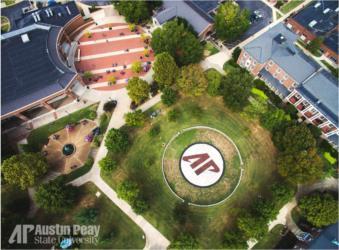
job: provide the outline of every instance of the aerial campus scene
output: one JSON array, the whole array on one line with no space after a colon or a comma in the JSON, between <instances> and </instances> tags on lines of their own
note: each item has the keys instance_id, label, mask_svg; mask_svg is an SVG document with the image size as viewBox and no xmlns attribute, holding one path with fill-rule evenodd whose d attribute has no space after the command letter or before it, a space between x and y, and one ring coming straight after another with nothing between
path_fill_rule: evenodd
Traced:
<instances>
[{"instance_id":1,"label":"aerial campus scene","mask_svg":"<svg viewBox=\"0 0 339 250\"><path fill-rule=\"evenodd\" d=\"M338 249L338 152L339 148L338 61L338 0L189 0L135 1L119 0L1 0L1 249L312 249Z\"/></svg>"}]
</instances>

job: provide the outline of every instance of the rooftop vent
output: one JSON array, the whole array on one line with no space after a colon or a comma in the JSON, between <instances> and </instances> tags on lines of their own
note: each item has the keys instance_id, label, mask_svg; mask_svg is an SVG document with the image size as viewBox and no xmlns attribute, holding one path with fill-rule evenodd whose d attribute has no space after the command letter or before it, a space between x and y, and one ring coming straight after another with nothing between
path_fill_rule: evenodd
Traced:
<instances>
[{"instance_id":1,"label":"rooftop vent","mask_svg":"<svg viewBox=\"0 0 339 250\"><path fill-rule=\"evenodd\" d=\"M339 12L339 7L337 7L335 11L335 12Z\"/></svg>"},{"instance_id":2,"label":"rooftop vent","mask_svg":"<svg viewBox=\"0 0 339 250\"><path fill-rule=\"evenodd\" d=\"M66 6L66 9L69 15L71 15L71 12L68 6Z\"/></svg>"},{"instance_id":3,"label":"rooftop vent","mask_svg":"<svg viewBox=\"0 0 339 250\"><path fill-rule=\"evenodd\" d=\"M25 43L29 42L30 40L28 36L28 34L25 34L21 35L22 42Z\"/></svg>"},{"instance_id":4,"label":"rooftop vent","mask_svg":"<svg viewBox=\"0 0 339 250\"><path fill-rule=\"evenodd\" d=\"M314 20L309 23L309 27L313 28L317 23L317 22L318 21Z\"/></svg>"},{"instance_id":5,"label":"rooftop vent","mask_svg":"<svg viewBox=\"0 0 339 250\"><path fill-rule=\"evenodd\" d=\"M329 12L330 10L330 8L326 8L323 12L323 14L325 14Z\"/></svg>"},{"instance_id":6,"label":"rooftop vent","mask_svg":"<svg viewBox=\"0 0 339 250\"><path fill-rule=\"evenodd\" d=\"M277 35L274 39L277 43L282 44L286 41L286 39L281 33Z\"/></svg>"},{"instance_id":7,"label":"rooftop vent","mask_svg":"<svg viewBox=\"0 0 339 250\"><path fill-rule=\"evenodd\" d=\"M314 8L318 8L321 4L322 3L318 2L314 5Z\"/></svg>"},{"instance_id":8,"label":"rooftop vent","mask_svg":"<svg viewBox=\"0 0 339 250\"><path fill-rule=\"evenodd\" d=\"M315 103L320 104L321 102L321 100L319 100Z\"/></svg>"}]
</instances>

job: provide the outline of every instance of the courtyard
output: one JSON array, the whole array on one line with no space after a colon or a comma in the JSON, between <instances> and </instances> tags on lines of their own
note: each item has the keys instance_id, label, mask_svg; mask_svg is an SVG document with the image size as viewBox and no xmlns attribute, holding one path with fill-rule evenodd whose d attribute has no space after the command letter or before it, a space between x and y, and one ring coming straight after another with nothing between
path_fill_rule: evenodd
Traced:
<instances>
[{"instance_id":1,"label":"courtyard","mask_svg":"<svg viewBox=\"0 0 339 250\"><path fill-rule=\"evenodd\" d=\"M75 59L75 66L79 73L92 72L90 77L84 77L84 82L91 88L98 90L113 90L125 87L130 77L137 76L144 76L150 70L151 64L154 60L154 54L149 45L150 39L141 26L131 27L126 23L107 23L109 24L98 25L86 30L82 37L78 40L78 47ZM142 70L138 73L132 72L131 65L136 62L140 62L142 66ZM113 84L109 82L112 77L116 80Z\"/></svg>"}]
</instances>

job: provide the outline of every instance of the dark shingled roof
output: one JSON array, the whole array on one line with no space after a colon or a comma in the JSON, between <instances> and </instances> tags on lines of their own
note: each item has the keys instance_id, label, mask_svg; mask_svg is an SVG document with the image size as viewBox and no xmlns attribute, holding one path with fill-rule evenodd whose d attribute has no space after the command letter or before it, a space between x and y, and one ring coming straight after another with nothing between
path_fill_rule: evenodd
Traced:
<instances>
[{"instance_id":1,"label":"dark shingled roof","mask_svg":"<svg viewBox=\"0 0 339 250\"><path fill-rule=\"evenodd\" d=\"M339 1L323 0L324 1L318 0L320 1L313 1L306 7L293 16L292 18L305 28L317 36L322 36L325 38L324 43L325 45L338 54L338 32L337 28L338 24L338 10L337 12ZM316 22L314 26L310 25L310 23L315 21Z\"/></svg>"},{"instance_id":2,"label":"dark shingled roof","mask_svg":"<svg viewBox=\"0 0 339 250\"><path fill-rule=\"evenodd\" d=\"M81 3L91 6L102 6L111 5L112 3L112 1L110 0L80 0Z\"/></svg>"},{"instance_id":3,"label":"dark shingled roof","mask_svg":"<svg viewBox=\"0 0 339 250\"><path fill-rule=\"evenodd\" d=\"M30 42L22 43L21 34L2 40L1 49L1 68L2 72L1 79L1 103L2 107L1 111L1 115L14 111L41 99L64 89L76 74L63 65L58 56L56 49L57 27L45 28L37 28L24 33L28 35Z\"/></svg>"},{"instance_id":4,"label":"dark shingled roof","mask_svg":"<svg viewBox=\"0 0 339 250\"><path fill-rule=\"evenodd\" d=\"M37 13L41 19L37 23L59 26L63 26L73 18L80 14L74 1L63 4L57 4L32 11L24 14L22 11L22 8L30 6L28 1L23 1L25 4L20 3L15 5L12 7L4 8L2 11L2 15L7 17L11 23L11 31L25 27L31 25L35 23L34 17L33 17L32 13ZM48 9L52 10L53 16L48 16L46 10ZM71 14L68 14L68 8Z\"/></svg>"}]
</instances>

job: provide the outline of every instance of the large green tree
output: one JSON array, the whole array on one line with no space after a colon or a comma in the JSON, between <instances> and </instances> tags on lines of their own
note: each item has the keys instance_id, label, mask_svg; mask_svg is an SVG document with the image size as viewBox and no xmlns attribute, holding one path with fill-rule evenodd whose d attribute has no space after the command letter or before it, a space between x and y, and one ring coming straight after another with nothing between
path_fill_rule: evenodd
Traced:
<instances>
[{"instance_id":1,"label":"large green tree","mask_svg":"<svg viewBox=\"0 0 339 250\"><path fill-rule=\"evenodd\" d=\"M198 247L198 243L194 236L188 233L182 233L174 239L170 246L170 249L197 249Z\"/></svg>"},{"instance_id":2,"label":"large green tree","mask_svg":"<svg viewBox=\"0 0 339 250\"><path fill-rule=\"evenodd\" d=\"M53 212L57 212L64 211L70 208L74 202L76 197L77 191L76 187L70 185L66 185L61 179L58 179L45 183L39 186L35 194L35 199L38 206L48 211Z\"/></svg>"},{"instance_id":3,"label":"large green tree","mask_svg":"<svg viewBox=\"0 0 339 250\"><path fill-rule=\"evenodd\" d=\"M226 231L224 234L223 243L223 247L226 249L247 249L248 246L246 241L247 241L241 232L237 229L230 231Z\"/></svg>"},{"instance_id":4,"label":"large green tree","mask_svg":"<svg viewBox=\"0 0 339 250\"><path fill-rule=\"evenodd\" d=\"M136 103L139 104L143 101L147 99L149 97L150 87L151 86L147 83L148 82L137 77L132 77L128 82L128 84L126 88L128 92L129 97Z\"/></svg>"},{"instance_id":5,"label":"large green tree","mask_svg":"<svg viewBox=\"0 0 339 250\"><path fill-rule=\"evenodd\" d=\"M164 104L168 106L170 106L174 104L178 98L178 93L172 88L165 87L162 92L161 99Z\"/></svg>"},{"instance_id":6,"label":"large green tree","mask_svg":"<svg viewBox=\"0 0 339 250\"><path fill-rule=\"evenodd\" d=\"M264 235L267 233L268 229L267 222L265 218L259 216L255 216L252 214L248 213L244 213L244 214L239 216L237 220L237 225L239 229L244 235L247 238L254 238L258 240Z\"/></svg>"},{"instance_id":7,"label":"large green tree","mask_svg":"<svg viewBox=\"0 0 339 250\"><path fill-rule=\"evenodd\" d=\"M130 112L125 115L125 120L127 125L129 126L133 126L140 127L144 125L146 119L146 115L142 112L143 111L139 109L133 112Z\"/></svg>"},{"instance_id":8,"label":"large green tree","mask_svg":"<svg viewBox=\"0 0 339 250\"><path fill-rule=\"evenodd\" d=\"M296 184L307 183L315 181L318 179L320 179L323 173L323 162L317 152L315 148L310 148L310 149L292 153L287 151L288 152L281 153L278 157L278 171L280 175L286 178L286 180Z\"/></svg>"},{"instance_id":9,"label":"large green tree","mask_svg":"<svg viewBox=\"0 0 339 250\"><path fill-rule=\"evenodd\" d=\"M118 153L126 151L129 145L129 139L127 133L123 131L120 129L116 129L112 128L108 133L106 138L105 141L105 145L109 151L116 153Z\"/></svg>"},{"instance_id":10,"label":"large green tree","mask_svg":"<svg viewBox=\"0 0 339 250\"><path fill-rule=\"evenodd\" d=\"M223 96L224 102L229 108L235 111L241 111L245 107L248 102L248 99L250 95L253 84L252 82L253 80L252 76L246 71L240 68L232 68L225 77L222 78L221 87L221 92Z\"/></svg>"},{"instance_id":11,"label":"large green tree","mask_svg":"<svg viewBox=\"0 0 339 250\"><path fill-rule=\"evenodd\" d=\"M169 87L175 84L179 74L179 69L175 62L175 61L172 56L168 53L164 52L157 55L153 66L154 73L153 77L155 81L157 81L161 89L168 87Z\"/></svg>"},{"instance_id":12,"label":"large green tree","mask_svg":"<svg viewBox=\"0 0 339 250\"><path fill-rule=\"evenodd\" d=\"M222 39L228 41L234 41L246 31L250 26L250 19L249 21L250 14L247 9L241 10L238 4L236 4L232 1L227 1L219 6L216 13L215 18L215 28L217 36Z\"/></svg>"},{"instance_id":13,"label":"large green tree","mask_svg":"<svg viewBox=\"0 0 339 250\"><path fill-rule=\"evenodd\" d=\"M267 129L271 131L278 127L282 122L288 119L285 113L282 109L276 108L272 108L267 112L263 113L261 117L260 118L261 125Z\"/></svg>"},{"instance_id":14,"label":"large green tree","mask_svg":"<svg viewBox=\"0 0 339 250\"><path fill-rule=\"evenodd\" d=\"M220 94L220 88L222 77L221 73L214 69L210 69L204 73L208 82L208 86L207 91L210 96L216 96Z\"/></svg>"},{"instance_id":15,"label":"large green tree","mask_svg":"<svg viewBox=\"0 0 339 250\"><path fill-rule=\"evenodd\" d=\"M17 186L22 189L26 189L28 187L34 186L39 178L43 176L47 171L47 164L45 158L39 153L24 153L15 155L5 160L2 165L1 170L5 181L9 183Z\"/></svg>"},{"instance_id":16,"label":"large green tree","mask_svg":"<svg viewBox=\"0 0 339 250\"><path fill-rule=\"evenodd\" d=\"M323 227L332 224L336 223L338 220L338 202L333 195L326 193L323 194L319 193L315 193L301 198L298 205L301 210L301 214L305 217L308 222L317 227Z\"/></svg>"},{"instance_id":17,"label":"large green tree","mask_svg":"<svg viewBox=\"0 0 339 250\"><path fill-rule=\"evenodd\" d=\"M172 20L163 25L163 27L155 30L152 34L152 38L151 45L155 53L159 54L163 52L167 52L174 58L179 66L186 65L194 63L198 63L203 57L203 47L198 39L187 29L183 23L179 23L178 20Z\"/></svg>"},{"instance_id":18,"label":"large green tree","mask_svg":"<svg viewBox=\"0 0 339 250\"><path fill-rule=\"evenodd\" d=\"M312 133L306 124L295 124L283 129L282 129L275 133L273 137L276 146L282 151L286 151L292 153L297 152L311 148L314 148L316 145L316 141Z\"/></svg>"},{"instance_id":19,"label":"large green tree","mask_svg":"<svg viewBox=\"0 0 339 250\"><path fill-rule=\"evenodd\" d=\"M203 70L200 65L196 64L192 64L187 66L182 67L181 73L177 83L178 87L185 95L194 96L200 96L206 91L208 84L207 80L204 74Z\"/></svg>"},{"instance_id":20,"label":"large green tree","mask_svg":"<svg viewBox=\"0 0 339 250\"><path fill-rule=\"evenodd\" d=\"M149 20L152 15L152 10L157 7L161 5L161 1L154 1L136 0L132 1L126 0L122 0L120 1L113 1L114 7L118 10L121 15L125 16L125 18L127 22L136 23L141 23L146 21Z\"/></svg>"}]
</instances>

